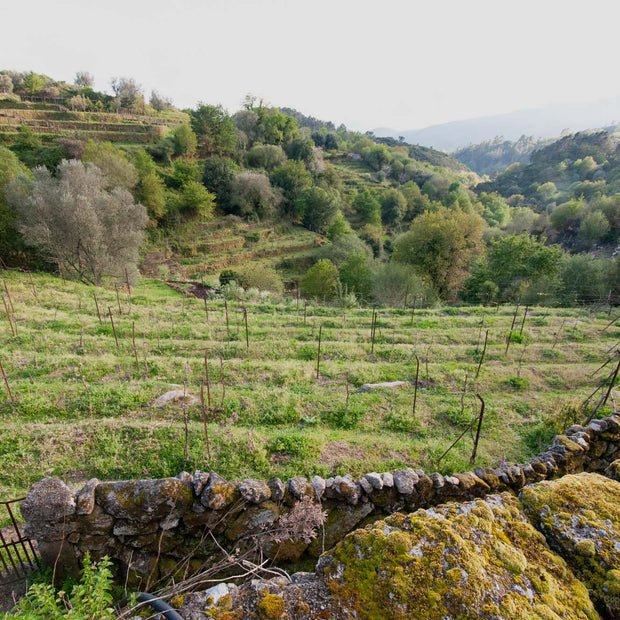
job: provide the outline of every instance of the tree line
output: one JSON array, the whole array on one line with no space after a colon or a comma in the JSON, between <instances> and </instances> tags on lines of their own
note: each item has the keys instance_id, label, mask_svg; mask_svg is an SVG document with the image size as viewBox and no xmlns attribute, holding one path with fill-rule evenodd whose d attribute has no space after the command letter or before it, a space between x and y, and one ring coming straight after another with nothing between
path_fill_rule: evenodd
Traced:
<instances>
[{"instance_id":1,"label":"tree line","mask_svg":"<svg viewBox=\"0 0 620 620\"><path fill-rule=\"evenodd\" d=\"M382 303L406 303L412 299L486 303L522 299L532 303L578 303L618 295L618 261L590 254L595 245L615 246L620 228L620 167L616 168L615 142L607 136L571 136L534 152L531 163L514 165L492 182L484 182L453 159L449 167L435 164L450 158L419 146L359 133L308 117L292 109L279 109L249 95L238 112L231 114L220 105L201 103L186 112L189 123L181 124L151 146L123 149L108 143L59 138L49 142L24 127L12 144L0 148L0 255L7 264L61 265L82 279L96 281L115 272L134 271L137 249L145 235L205 221L217 215L233 214L254 221L282 221L300 225L323 236L327 243L319 250L302 283L308 295ZM83 241L59 229L72 223L71 204L98 230L112 229L128 252L117 262L101 257L96 268L90 267ZM124 107L136 93L134 80L124 78L113 82L114 98ZM107 212L122 220L121 210L140 225L112 227ZM48 243L52 237L73 248L72 257ZM82 205L76 197L85 187L97 199ZM99 234L87 234L104 254L109 251ZM89 88L90 77L77 75L76 86ZM69 202L60 208L51 208L64 198ZM47 220L51 220L44 229L34 222Z\"/></svg>"}]
</instances>

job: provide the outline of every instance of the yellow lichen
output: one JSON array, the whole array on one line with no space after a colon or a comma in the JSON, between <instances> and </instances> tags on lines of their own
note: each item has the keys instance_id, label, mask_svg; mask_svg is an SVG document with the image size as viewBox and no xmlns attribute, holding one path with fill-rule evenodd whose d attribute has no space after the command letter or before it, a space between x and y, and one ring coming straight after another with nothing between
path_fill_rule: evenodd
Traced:
<instances>
[{"instance_id":1,"label":"yellow lichen","mask_svg":"<svg viewBox=\"0 0 620 620\"><path fill-rule=\"evenodd\" d=\"M467 619L496 617L517 618L533 617L548 618L568 617L584 620L598 618L587 592L524 517L514 496L507 493L498 501L477 500L469 505L471 510L461 510L454 505L437 507L431 511L420 510L408 516L391 517L350 534L329 553L324 572L333 597L344 606L355 611L357 617L368 620L437 619L448 617Z\"/></svg>"},{"instance_id":2,"label":"yellow lichen","mask_svg":"<svg viewBox=\"0 0 620 620\"><path fill-rule=\"evenodd\" d=\"M260 614L260 616L266 620L277 620L283 616L285 611L285 607L284 600L280 596L273 594L266 594L259 602L257 608Z\"/></svg>"}]
</instances>

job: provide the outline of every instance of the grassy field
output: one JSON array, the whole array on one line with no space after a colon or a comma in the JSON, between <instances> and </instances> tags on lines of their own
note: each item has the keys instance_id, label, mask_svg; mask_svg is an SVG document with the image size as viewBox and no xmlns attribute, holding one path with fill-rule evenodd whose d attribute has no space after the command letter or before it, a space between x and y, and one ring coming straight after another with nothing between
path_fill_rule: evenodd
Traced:
<instances>
[{"instance_id":1,"label":"grassy field","mask_svg":"<svg viewBox=\"0 0 620 620\"><path fill-rule=\"evenodd\" d=\"M410 466L446 472L466 469L473 442L469 434L437 465L439 456L478 414L477 392L485 399L486 409L477 464L498 464L503 460L522 461L537 453L559 426L572 423L579 405L610 372L613 362L596 374L620 339L620 326L611 325L607 312L592 313L578 309L529 309L522 331L523 307L518 310L510 350L504 351L516 308L453 307L433 309L393 309L379 309L373 353L371 339L372 310L320 306L303 300L259 298L226 302L222 299L208 301L208 318L203 300L186 297L157 280L145 279L131 291L88 287L46 275L3 272L1 287L11 320L0 304L0 357L14 401L10 399L4 381L0 384L0 499L22 496L33 482L48 473L76 485L93 476L110 479L175 475L181 470L214 469L226 477L354 474ZM171 404L164 408L154 407L154 399L174 388L198 398L205 373L204 351L208 350L211 407L207 412L212 458L206 456L201 404ZM410 382L403 388L355 393L361 384L397 380ZM416 409L413 413L416 354L420 362ZM478 379L474 378L488 329L488 345ZM321 329L321 358L318 379L315 362ZM249 346L246 342L243 308L247 309ZM94 293L102 316L98 319ZM113 316L117 344L109 316Z\"/></svg>"}]
</instances>

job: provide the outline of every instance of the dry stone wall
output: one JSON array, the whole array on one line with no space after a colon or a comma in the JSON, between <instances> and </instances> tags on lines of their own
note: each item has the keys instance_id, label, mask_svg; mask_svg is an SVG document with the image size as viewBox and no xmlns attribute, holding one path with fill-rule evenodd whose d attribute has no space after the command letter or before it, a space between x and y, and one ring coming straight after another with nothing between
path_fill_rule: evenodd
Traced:
<instances>
[{"instance_id":1,"label":"dry stone wall","mask_svg":"<svg viewBox=\"0 0 620 620\"><path fill-rule=\"evenodd\" d=\"M254 553L259 557L269 556L281 564L316 558L355 528L398 511L409 512L447 502L468 500L506 491L517 492L527 484L583 471L601 473L620 479L620 415L591 422L587 427L576 425L554 439L548 450L524 465L509 464L496 468L476 468L472 471L446 476L407 468L395 472L369 473L357 481L348 475L325 479L296 477L285 482L277 478L267 481L248 479L241 482L229 481L214 472L183 472L174 478L107 482L92 479L76 494L60 480L47 477L35 484L21 505L26 535L37 540L43 562L74 573L86 551L93 557L111 556L130 585L145 587L163 577L172 576L178 579L218 563L229 553ZM325 522L314 541L290 535L291 514L302 522L315 503L327 514Z\"/></svg>"}]
</instances>

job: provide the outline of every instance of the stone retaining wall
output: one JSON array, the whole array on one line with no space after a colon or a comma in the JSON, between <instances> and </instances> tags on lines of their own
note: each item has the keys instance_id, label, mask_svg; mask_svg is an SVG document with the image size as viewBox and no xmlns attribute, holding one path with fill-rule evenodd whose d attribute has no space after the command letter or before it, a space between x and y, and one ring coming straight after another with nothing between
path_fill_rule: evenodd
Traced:
<instances>
[{"instance_id":1,"label":"stone retaining wall","mask_svg":"<svg viewBox=\"0 0 620 620\"><path fill-rule=\"evenodd\" d=\"M96 558L107 554L116 562L122 575L133 586L144 587L172 574L177 579L219 562L227 553L254 551L259 557L270 556L280 565L318 557L356 527L400 510L412 511L451 501L461 501L509 490L515 492L530 483L583 471L605 473L613 477L620 475L620 416L613 415L584 427L576 425L554 439L550 448L525 465L508 464L498 468L476 468L472 471L445 476L438 473L427 475L422 470L405 469L390 473L369 473L357 481L348 475L325 479L296 477L283 482L278 477L268 481L250 479L239 482L228 481L214 472L181 473L175 478L105 482L93 478L76 494L59 479L45 478L34 485L21 505L26 535L37 540L44 563L73 573L86 551ZM328 514L318 536L311 541L285 539L269 534L289 519L292 509L302 519L315 502Z\"/></svg>"}]
</instances>

